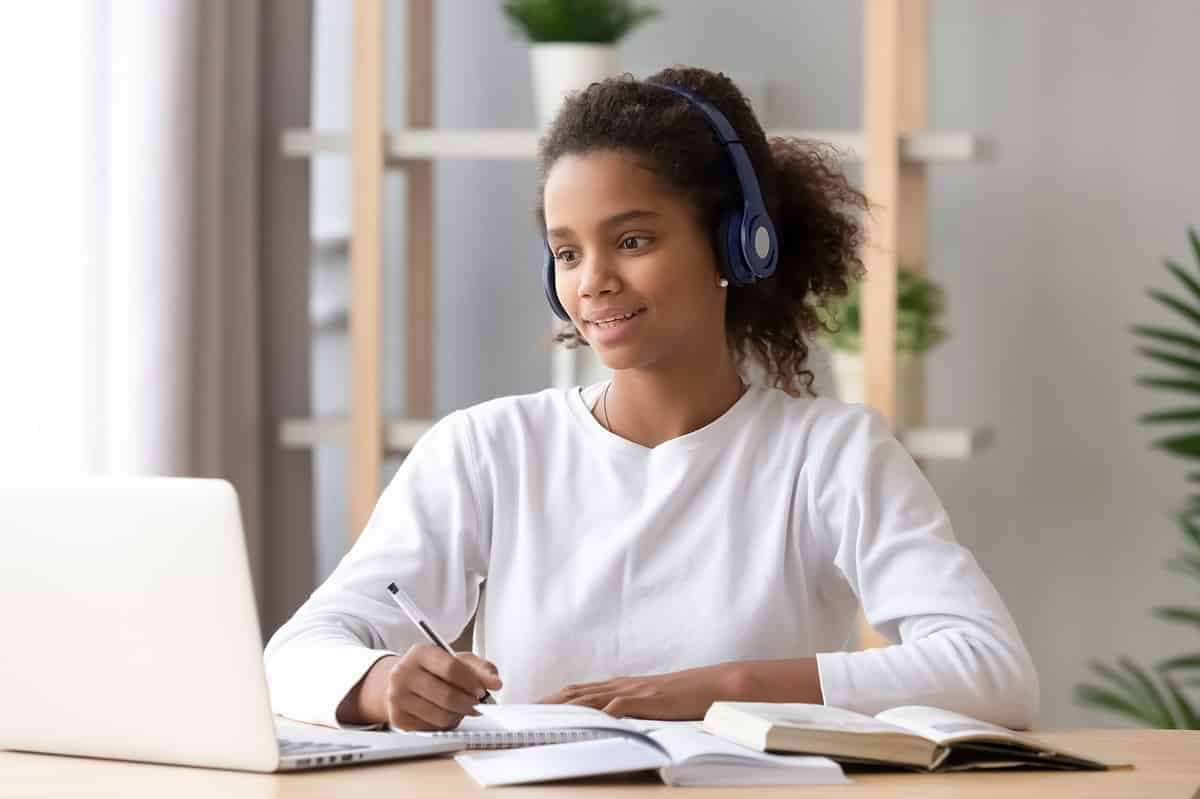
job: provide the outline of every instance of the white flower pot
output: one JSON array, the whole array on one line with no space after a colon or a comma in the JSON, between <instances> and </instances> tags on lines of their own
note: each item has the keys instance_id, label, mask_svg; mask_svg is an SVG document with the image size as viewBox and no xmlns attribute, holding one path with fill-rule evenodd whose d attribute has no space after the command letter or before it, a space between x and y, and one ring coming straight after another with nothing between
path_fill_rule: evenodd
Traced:
<instances>
[{"instance_id":1,"label":"white flower pot","mask_svg":"<svg viewBox=\"0 0 1200 799\"><path fill-rule=\"evenodd\" d=\"M540 127L545 128L552 121L567 94L586 87L591 83L616 74L617 70L617 57L615 45L602 44L558 43L533 43L530 50L536 109Z\"/></svg>"},{"instance_id":2,"label":"white flower pot","mask_svg":"<svg viewBox=\"0 0 1200 799\"><path fill-rule=\"evenodd\" d=\"M896 373L896 427L902 430L915 426L919 419L924 375L920 358L912 353L897 353ZM861 353L856 353L834 350L832 354L832 369L838 398L845 402L865 403L865 381L863 357Z\"/></svg>"}]
</instances>

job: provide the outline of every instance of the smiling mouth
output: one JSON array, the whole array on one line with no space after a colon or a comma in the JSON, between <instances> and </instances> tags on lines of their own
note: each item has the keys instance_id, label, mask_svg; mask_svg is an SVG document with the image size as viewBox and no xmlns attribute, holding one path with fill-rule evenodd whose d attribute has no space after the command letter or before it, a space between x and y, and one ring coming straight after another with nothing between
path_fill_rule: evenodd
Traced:
<instances>
[{"instance_id":1,"label":"smiling mouth","mask_svg":"<svg viewBox=\"0 0 1200 799\"><path fill-rule=\"evenodd\" d=\"M634 318L644 312L645 308L641 308L634 312L622 316L601 320L585 320L590 324L600 328L609 328L616 327Z\"/></svg>"}]
</instances>

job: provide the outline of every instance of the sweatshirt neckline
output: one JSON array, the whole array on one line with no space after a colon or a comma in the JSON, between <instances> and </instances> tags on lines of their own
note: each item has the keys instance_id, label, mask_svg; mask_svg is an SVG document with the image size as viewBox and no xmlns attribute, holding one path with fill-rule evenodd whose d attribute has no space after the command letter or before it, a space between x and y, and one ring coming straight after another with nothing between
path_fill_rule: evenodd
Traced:
<instances>
[{"instance_id":1,"label":"sweatshirt neckline","mask_svg":"<svg viewBox=\"0 0 1200 799\"><path fill-rule=\"evenodd\" d=\"M687 451L719 442L743 425L764 388L751 382L736 402L722 414L705 426L663 442L655 447L647 447L624 438L610 431L592 415L589 399L594 399L609 381L602 381L586 386L577 386L567 390L567 400L572 412L589 437L612 451L644 457L680 450Z\"/></svg>"}]
</instances>

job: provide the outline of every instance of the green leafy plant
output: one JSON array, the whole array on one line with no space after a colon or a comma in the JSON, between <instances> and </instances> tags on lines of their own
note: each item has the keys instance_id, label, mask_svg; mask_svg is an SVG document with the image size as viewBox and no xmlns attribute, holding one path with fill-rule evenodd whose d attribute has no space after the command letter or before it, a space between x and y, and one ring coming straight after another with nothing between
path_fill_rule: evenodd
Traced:
<instances>
[{"instance_id":1,"label":"green leafy plant","mask_svg":"<svg viewBox=\"0 0 1200 799\"><path fill-rule=\"evenodd\" d=\"M1176 263L1166 259L1165 266L1187 291L1181 296L1150 288L1146 294L1188 323L1186 328L1134 325L1131 332L1149 345L1140 347L1137 352L1157 364L1176 370L1167 376L1138 377L1137 384L1183 396L1187 405L1141 415L1139 422L1149 425L1184 425L1182 430L1156 439L1151 445L1172 455L1193 461L1200 458L1200 323L1200 239L1194 229L1187 231L1196 262L1195 277ZM1118 658L1116 668L1094 659L1088 665L1102 684L1086 683L1076 686L1076 701L1081 705L1112 712L1147 726L1162 728L1200 729L1200 716L1186 689L1200 684L1200 652L1168 658L1154 665L1152 673L1126 656ZM1167 562L1167 569L1200 581L1200 496L1191 495L1175 519L1185 538L1185 548ZM1154 607L1152 614L1161 620L1200 629L1200 608L1177 606ZM1188 474L1189 483L1200 482L1200 471Z\"/></svg>"},{"instance_id":2,"label":"green leafy plant","mask_svg":"<svg viewBox=\"0 0 1200 799\"><path fill-rule=\"evenodd\" d=\"M908 269L901 268L897 276L897 318L896 351L917 354L926 352L944 340L947 334L941 323L945 309L944 290L935 282ZM860 352L862 347L861 324L861 283L854 283L846 297L816 308L817 314L826 331L820 338L833 349L851 352Z\"/></svg>"},{"instance_id":3,"label":"green leafy plant","mask_svg":"<svg viewBox=\"0 0 1200 799\"><path fill-rule=\"evenodd\" d=\"M658 16L658 9L648 5L637 5L627 0L505 0L503 10L531 42L542 43L568 43L613 44L643 22Z\"/></svg>"}]
</instances>

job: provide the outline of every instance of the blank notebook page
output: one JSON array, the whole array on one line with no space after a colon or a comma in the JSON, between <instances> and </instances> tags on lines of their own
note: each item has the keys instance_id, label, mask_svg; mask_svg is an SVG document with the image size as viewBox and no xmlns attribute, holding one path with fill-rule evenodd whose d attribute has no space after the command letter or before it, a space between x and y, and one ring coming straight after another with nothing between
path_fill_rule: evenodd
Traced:
<instances>
[{"instance_id":1,"label":"blank notebook page","mask_svg":"<svg viewBox=\"0 0 1200 799\"><path fill-rule=\"evenodd\" d=\"M648 745L629 738L616 737L598 740L542 746L504 751L456 755L455 759L479 785L488 786L515 784L654 769L666 765L667 759L664 754Z\"/></svg>"}]
</instances>

